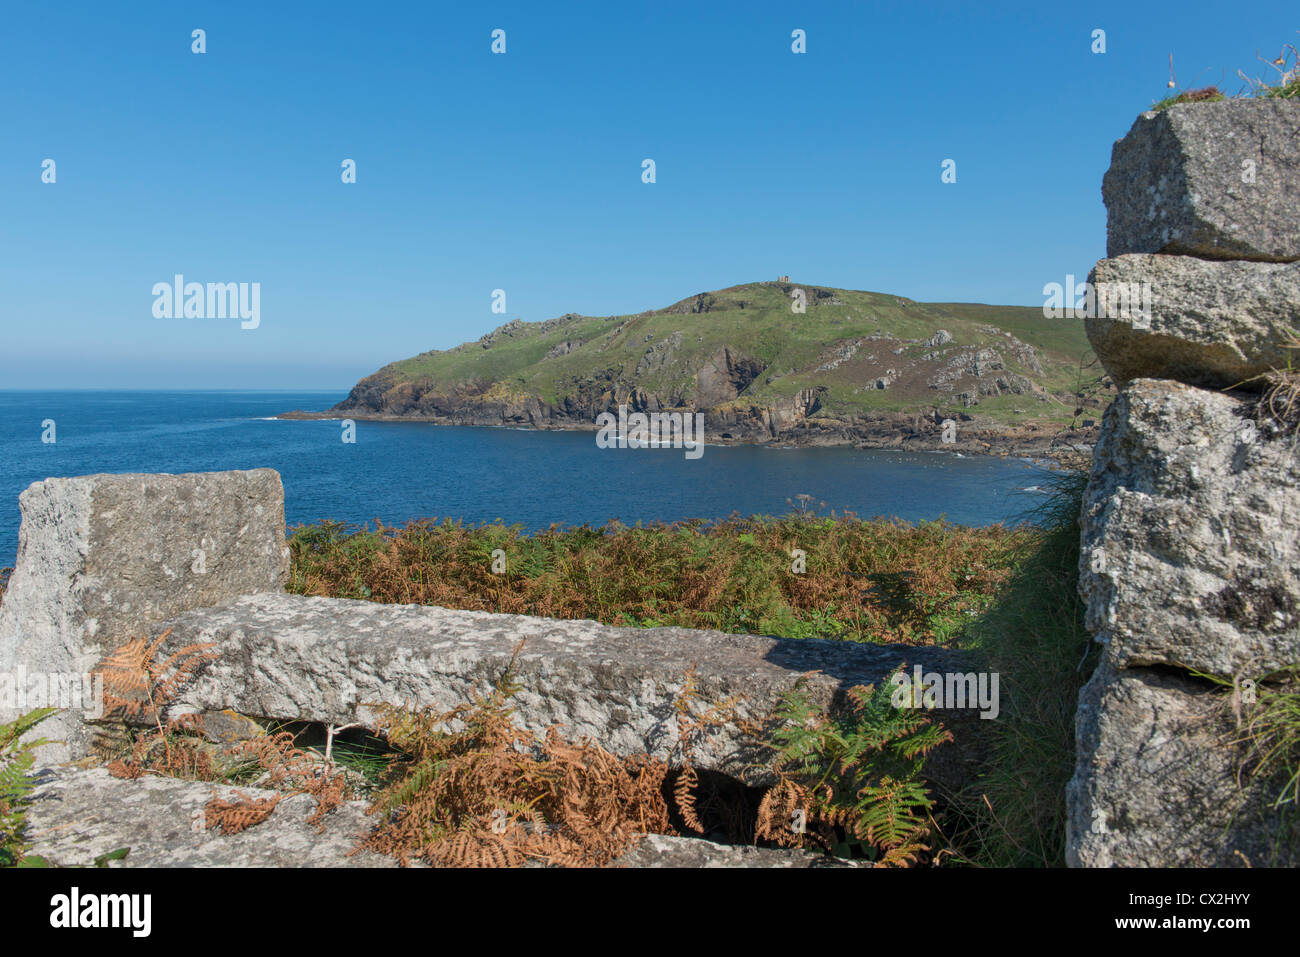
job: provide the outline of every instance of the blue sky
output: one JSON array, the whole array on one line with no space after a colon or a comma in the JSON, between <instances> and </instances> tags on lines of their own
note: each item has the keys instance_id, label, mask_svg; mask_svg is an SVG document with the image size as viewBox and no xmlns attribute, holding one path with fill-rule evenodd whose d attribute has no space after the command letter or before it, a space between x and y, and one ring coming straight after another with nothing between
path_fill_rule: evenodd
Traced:
<instances>
[{"instance_id":1,"label":"blue sky","mask_svg":"<svg viewBox=\"0 0 1300 957\"><path fill-rule=\"evenodd\" d=\"M1293 5L1254 3L1239 16L1207 3L655 3L642 4L10 3L0 29L0 388L344 388L388 361L473 338L510 319L540 320L571 311L604 316L661 307L697 292L788 273L797 281L894 293L914 298L1041 305L1043 284L1083 274L1104 254L1105 216L1099 189L1112 144L1165 88L1171 52L1180 86L1242 86L1235 71L1263 72L1255 51L1274 56L1300 26ZM220 319L154 319L152 287L180 272L190 281L261 283L261 326ZM507 314L491 313L492 290L505 289ZM343 159L356 160L357 183L340 182ZM942 160L956 160L957 183L941 183ZM206 30L207 53L191 53L193 29ZM506 30L506 54L490 52L494 28ZM806 30L807 53L791 52L793 29ZM1106 53L1091 53L1092 30L1106 30ZM655 159L657 182L641 182L642 159ZM44 159L56 160L56 183L40 182Z\"/></svg>"}]
</instances>

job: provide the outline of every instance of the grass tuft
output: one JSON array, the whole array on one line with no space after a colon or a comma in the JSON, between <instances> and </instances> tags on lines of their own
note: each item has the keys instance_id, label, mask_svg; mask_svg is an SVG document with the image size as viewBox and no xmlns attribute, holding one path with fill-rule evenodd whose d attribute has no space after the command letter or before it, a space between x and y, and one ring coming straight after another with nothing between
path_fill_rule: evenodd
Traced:
<instances>
[{"instance_id":1,"label":"grass tuft","mask_svg":"<svg viewBox=\"0 0 1300 957\"><path fill-rule=\"evenodd\" d=\"M1270 59L1257 53L1257 59L1276 75L1270 80L1260 76L1251 77L1241 70L1236 71L1245 84L1244 89L1233 99L1287 99L1300 97L1300 52L1294 44L1285 44L1277 57ZM1149 109L1158 112L1176 104L1198 102L1218 102L1229 98L1214 85L1202 88L1180 91L1155 102ZM1170 60L1170 88L1175 87L1172 54Z\"/></svg>"},{"instance_id":2,"label":"grass tuft","mask_svg":"<svg viewBox=\"0 0 1300 957\"><path fill-rule=\"evenodd\" d=\"M991 723L991 756L987 771L953 802L953 814L961 821L951 838L972 863L984 866L1064 866L1065 834L1065 786L1074 772L1075 750L1074 722L1079 692L1097 664L1097 649L1084 625L1082 602L1077 593L1080 538L1078 523L1087 476L1083 471L1060 471L1053 480L1051 493L1031 516L1046 532L1025 544L1017 572L992 607L971 630L977 647L985 653L988 671L999 673L1003 701L998 719Z\"/></svg>"},{"instance_id":3,"label":"grass tuft","mask_svg":"<svg viewBox=\"0 0 1300 957\"><path fill-rule=\"evenodd\" d=\"M1293 438L1300 435L1300 369L1296 368L1291 353L1300 350L1300 335L1292 331L1282 346L1288 351L1286 367L1282 369L1274 369L1264 375L1265 389L1258 407L1257 418L1267 415L1291 432Z\"/></svg>"},{"instance_id":4,"label":"grass tuft","mask_svg":"<svg viewBox=\"0 0 1300 957\"><path fill-rule=\"evenodd\" d=\"M1183 91L1163 99L1154 104L1150 109L1154 111L1160 111L1176 104L1195 102L1218 102L1227 98L1215 85L1203 88Z\"/></svg>"}]
</instances>

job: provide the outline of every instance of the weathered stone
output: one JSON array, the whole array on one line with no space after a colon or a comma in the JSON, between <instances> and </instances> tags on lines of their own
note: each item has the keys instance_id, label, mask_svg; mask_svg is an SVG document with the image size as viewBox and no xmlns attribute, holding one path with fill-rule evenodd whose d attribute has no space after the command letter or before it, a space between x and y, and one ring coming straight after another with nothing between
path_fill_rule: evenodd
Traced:
<instances>
[{"instance_id":1,"label":"weathered stone","mask_svg":"<svg viewBox=\"0 0 1300 957\"><path fill-rule=\"evenodd\" d=\"M228 709L220 711L202 713L200 722L202 734L209 742L220 745L232 745L258 738L266 733L261 724L246 716Z\"/></svg>"},{"instance_id":2,"label":"weathered stone","mask_svg":"<svg viewBox=\"0 0 1300 957\"><path fill-rule=\"evenodd\" d=\"M1238 738L1227 694L1203 682L1150 669L1116 671L1104 662L1082 691L1076 720L1077 768L1067 790L1067 863L1071 866L1108 867L1156 867L1295 866L1297 849L1283 840L1284 814L1268 806L1272 792L1257 781L1238 782L1239 751L1233 741Z\"/></svg>"},{"instance_id":3,"label":"weathered stone","mask_svg":"<svg viewBox=\"0 0 1300 957\"><path fill-rule=\"evenodd\" d=\"M43 769L27 817L31 853L62 867L89 867L101 856L126 847L126 857L105 862L111 867L395 867L396 859L367 850L354 851L376 823L363 801L350 801L329 812L316 826L306 820L317 809L313 798L304 794L283 798L265 821L232 836L209 826L203 810L214 794L228 800L240 795L256 800L275 797L275 792L249 787L238 788L152 776L131 780L115 779L105 770L64 768ZM809 851L724 845L697 838L647 834L615 863L623 867L787 867L848 866L852 864Z\"/></svg>"},{"instance_id":4,"label":"weathered stone","mask_svg":"<svg viewBox=\"0 0 1300 957\"><path fill-rule=\"evenodd\" d=\"M698 838L652 834L645 836L616 862L616 866L640 868L772 868L851 867L856 863L815 852L798 849L764 848L745 845L725 845Z\"/></svg>"},{"instance_id":5,"label":"weathered stone","mask_svg":"<svg viewBox=\"0 0 1300 957\"><path fill-rule=\"evenodd\" d=\"M61 866L89 866L97 857L122 848L130 848L125 858L109 866L141 867L228 866L259 867L357 867L396 866L396 860L367 850L348 857L375 822L365 814L365 802L349 801L322 818L323 830L306 822L316 808L315 800L305 793L283 799L266 820L238 834L226 835L216 828L207 828L203 807L216 795L229 800L240 794L256 800L275 796L275 792L249 787L238 788L152 776L131 780L113 778L104 768L80 769L62 767L43 770L43 782L34 790L27 818L31 852Z\"/></svg>"},{"instance_id":6,"label":"weathered stone","mask_svg":"<svg viewBox=\"0 0 1300 957\"><path fill-rule=\"evenodd\" d=\"M1263 381L1247 382L1272 369L1286 368L1289 358L1300 358L1300 353L1285 347L1300 330L1300 263L1215 262L1188 256L1126 255L1098 262L1088 279L1098 291L1099 316L1086 319L1088 338L1104 368L1121 388L1130 380L1142 377L1171 379L1208 388L1221 388L1242 384L1245 389L1263 389Z\"/></svg>"},{"instance_id":7,"label":"weathered stone","mask_svg":"<svg viewBox=\"0 0 1300 957\"><path fill-rule=\"evenodd\" d=\"M153 474L96 475L74 478L53 478L31 485L18 499L22 513L17 562L0 608L0 675L83 675L108 653L152 623L190 609L218 605L244 594L282 590L288 571L282 487L277 472L264 470L173 475ZM41 726L44 736L64 740L64 745L41 749L44 761L83 755L86 742L79 711L67 710ZM14 711L0 703L0 722L12 718Z\"/></svg>"},{"instance_id":8,"label":"weathered stone","mask_svg":"<svg viewBox=\"0 0 1300 957\"><path fill-rule=\"evenodd\" d=\"M1300 168L1295 147L1300 136L1300 101L1276 99L1236 99L1213 103L1190 103L1141 114L1127 135L1113 146L1111 166L1103 178L1103 198L1108 211L1107 254L1113 258L1127 253L1176 253L1215 258L1278 261L1300 261Z\"/></svg>"},{"instance_id":9,"label":"weathered stone","mask_svg":"<svg viewBox=\"0 0 1300 957\"><path fill-rule=\"evenodd\" d=\"M1228 677L1244 671L1253 678L1300 662L1300 535L1300 451L1291 440L1257 429L1241 399L1168 381L1138 379L1107 408L1083 509L1079 591L1085 602L1087 627L1106 648L1106 657L1116 668L1160 664Z\"/></svg>"},{"instance_id":10,"label":"weathered stone","mask_svg":"<svg viewBox=\"0 0 1300 957\"><path fill-rule=\"evenodd\" d=\"M1085 324L1095 352L1122 391L1105 414L1083 505L1079 587L1090 632L1105 648L1100 665L1081 693L1076 720L1076 769L1067 791L1067 862L1073 866L1232 866L1296 864L1295 825L1271 803L1281 782L1254 776L1259 755L1249 753L1248 710L1256 704L1240 682L1259 681L1300 663L1300 452L1291 428L1259 414L1258 402L1208 389L1264 389L1263 373L1288 366L1300 320L1300 165L1295 160L1300 104L1279 101L1183 105L1143 115L1116 148L1102 188L1108 211L1108 255L1089 277L1098 310Z\"/></svg>"},{"instance_id":11,"label":"weathered stone","mask_svg":"<svg viewBox=\"0 0 1300 957\"><path fill-rule=\"evenodd\" d=\"M837 705L848 688L880 681L901 663L938 672L969 672L975 669L967 655L938 648L770 638L681 628L621 629L586 620L561 620L417 606L283 595L256 595L217 608L192 611L154 626L154 631L171 630L167 651L182 644L215 642L218 658L202 665L194 680L182 689L177 705L186 710L231 710L258 718L374 726L374 703L404 704L448 710L492 689L522 639L516 674L522 688L513 700L519 725L540 732L559 722L571 738L587 736L619 755L647 753L662 759L679 760L675 701L690 668L695 667L700 709L742 694L739 717L760 717L806 672L815 671L808 688L819 705ZM708 733L692 753L695 766L739 774L761 758L738 730L730 726ZM955 726L959 741L936 750L931 775L955 785L968 776L974 753L961 744L979 733L961 722L984 723L971 711L937 713L947 724Z\"/></svg>"}]
</instances>

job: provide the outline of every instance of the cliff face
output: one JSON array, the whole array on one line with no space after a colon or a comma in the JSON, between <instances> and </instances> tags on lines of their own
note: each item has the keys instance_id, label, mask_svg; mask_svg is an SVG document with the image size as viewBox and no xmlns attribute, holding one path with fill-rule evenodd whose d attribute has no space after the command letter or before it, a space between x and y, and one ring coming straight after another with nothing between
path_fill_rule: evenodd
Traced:
<instances>
[{"instance_id":1,"label":"cliff face","mask_svg":"<svg viewBox=\"0 0 1300 957\"><path fill-rule=\"evenodd\" d=\"M636 411L703 411L709 440L805 444L940 445L941 423L949 417L959 425L951 447L982 451L1001 443L1003 452L1042 446L1063 427L1098 418L1106 396L1085 398L1100 377L1078 373L1092 359L1081 319L1046 319L1041 308L919 303L893 296L784 282L762 282L695 295L667 308L633 315L598 318L570 314L536 324L513 320L472 343L395 362L360 381L342 403L320 416L419 419L442 424L591 429L598 415L624 404Z\"/></svg>"}]
</instances>

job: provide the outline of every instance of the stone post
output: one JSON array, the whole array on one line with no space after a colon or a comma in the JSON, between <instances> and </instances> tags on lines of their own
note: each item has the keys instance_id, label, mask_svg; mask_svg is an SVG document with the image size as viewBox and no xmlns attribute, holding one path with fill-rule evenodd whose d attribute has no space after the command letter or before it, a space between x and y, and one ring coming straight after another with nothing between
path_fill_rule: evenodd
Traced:
<instances>
[{"instance_id":1,"label":"stone post","mask_svg":"<svg viewBox=\"0 0 1300 957\"><path fill-rule=\"evenodd\" d=\"M60 745L41 749L44 762L83 757L89 740L82 719L98 707L84 692L92 686L86 676L102 657L157 622L189 610L220 605L248 594L283 591L289 569L281 478L274 470L263 469L193 474L105 474L38 481L23 492L19 500L22 517L17 562L0 607L0 721L6 721L42 702L65 709L40 727L40 736L62 740ZM76 695L82 700L50 700Z\"/></svg>"}]
</instances>

